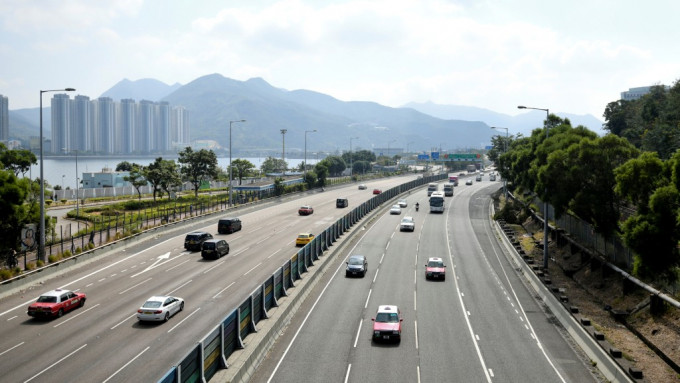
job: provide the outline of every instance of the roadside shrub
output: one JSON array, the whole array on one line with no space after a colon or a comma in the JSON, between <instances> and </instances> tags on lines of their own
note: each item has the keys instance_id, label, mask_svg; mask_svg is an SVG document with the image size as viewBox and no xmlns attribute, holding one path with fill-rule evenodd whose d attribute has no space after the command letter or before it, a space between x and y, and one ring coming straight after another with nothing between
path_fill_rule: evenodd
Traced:
<instances>
[{"instance_id":1,"label":"roadside shrub","mask_svg":"<svg viewBox=\"0 0 680 383\"><path fill-rule=\"evenodd\" d=\"M66 199L62 199L59 201L63 204L66 204L68 200Z\"/></svg>"},{"instance_id":2,"label":"roadside shrub","mask_svg":"<svg viewBox=\"0 0 680 383\"><path fill-rule=\"evenodd\" d=\"M27 270L34 270L36 268L36 264L33 262L28 262L26 266Z\"/></svg>"},{"instance_id":3,"label":"roadside shrub","mask_svg":"<svg viewBox=\"0 0 680 383\"><path fill-rule=\"evenodd\" d=\"M40 260L38 260L37 263L37 267L43 267L44 265L44 261Z\"/></svg>"},{"instance_id":4,"label":"roadside shrub","mask_svg":"<svg viewBox=\"0 0 680 383\"><path fill-rule=\"evenodd\" d=\"M49 255L48 257L48 261L49 263L53 263L59 260L59 257L56 255Z\"/></svg>"},{"instance_id":5,"label":"roadside shrub","mask_svg":"<svg viewBox=\"0 0 680 383\"><path fill-rule=\"evenodd\" d=\"M55 201L51 200L45 200L45 204L48 206L49 206Z\"/></svg>"},{"instance_id":6,"label":"roadside shrub","mask_svg":"<svg viewBox=\"0 0 680 383\"><path fill-rule=\"evenodd\" d=\"M62 253L62 258L67 258L72 256L72 254L70 250L65 250L63 254Z\"/></svg>"},{"instance_id":7,"label":"roadside shrub","mask_svg":"<svg viewBox=\"0 0 680 383\"><path fill-rule=\"evenodd\" d=\"M75 250L75 254L80 254L82 253L82 249L79 247L78 246Z\"/></svg>"},{"instance_id":8,"label":"roadside shrub","mask_svg":"<svg viewBox=\"0 0 680 383\"><path fill-rule=\"evenodd\" d=\"M12 277L12 273L10 270L6 269L2 269L1 271L0 269L0 279L2 280L6 280L11 278Z\"/></svg>"},{"instance_id":9,"label":"roadside shrub","mask_svg":"<svg viewBox=\"0 0 680 383\"><path fill-rule=\"evenodd\" d=\"M88 243L87 248L90 250L95 248L95 247L94 243L90 243L92 242Z\"/></svg>"}]
</instances>

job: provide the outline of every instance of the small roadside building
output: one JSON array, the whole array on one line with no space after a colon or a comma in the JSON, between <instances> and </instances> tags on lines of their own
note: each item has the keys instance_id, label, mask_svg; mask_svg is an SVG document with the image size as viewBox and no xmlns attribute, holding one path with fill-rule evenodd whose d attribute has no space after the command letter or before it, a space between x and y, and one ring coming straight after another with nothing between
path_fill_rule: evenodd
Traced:
<instances>
[{"instance_id":1,"label":"small roadside building","mask_svg":"<svg viewBox=\"0 0 680 383\"><path fill-rule=\"evenodd\" d=\"M131 184L123 179L124 177L129 176L129 172L125 171L116 172L110 168L106 167L100 172L83 173L82 188L98 188L119 187L130 186Z\"/></svg>"}]
</instances>

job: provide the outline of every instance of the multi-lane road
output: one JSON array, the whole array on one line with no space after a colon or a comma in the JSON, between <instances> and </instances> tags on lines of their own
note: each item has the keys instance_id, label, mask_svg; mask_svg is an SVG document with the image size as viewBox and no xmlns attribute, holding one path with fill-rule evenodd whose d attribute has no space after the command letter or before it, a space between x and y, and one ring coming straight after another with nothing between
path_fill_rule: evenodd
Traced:
<instances>
[{"instance_id":1,"label":"multi-lane road","mask_svg":"<svg viewBox=\"0 0 680 383\"><path fill-rule=\"evenodd\" d=\"M87 265L42 282L0 301L0 381L13 382L155 382L210 330L258 286L297 251L294 242L298 232L320 233L349 210L335 208L336 197L347 197L352 208L372 197L372 188L386 189L411 180L415 175L368 182L368 190L357 190L357 185L331 189L235 212L222 214L196 225L192 230L204 230L229 242L231 249L229 256L213 261L204 261L198 252L186 252L183 247L184 235L159 235L141 242L131 243L127 247ZM54 320L35 320L26 315L26 309L41 293L58 288L74 290L88 294L85 306ZM143 324L136 321L136 311L151 295L176 295L186 300L185 309L166 323ZM243 230L229 235L217 235L217 219L229 215L238 215L243 222ZM302 204L312 205L316 211L310 216L298 216L297 211Z\"/></svg>"},{"instance_id":2,"label":"multi-lane road","mask_svg":"<svg viewBox=\"0 0 680 383\"><path fill-rule=\"evenodd\" d=\"M455 197L447 197L445 214L428 214L426 193L423 188L408 195L409 207L399 216L389 214L387 210L373 222L347 251L336 259L305 305L291 321L291 325L252 377L253 382L590 382L597 381L590 369L528 290L507 259L489 220L490 193L499 189L500 184L485 180L470 186L462 185L456 188ZM398 305L404 316L402 338L398 345L372 342L372 321L378 305ZM368 262L368 272L365 278L345 278L343 261L352 254L366 255ZM427 257L442 257L447 265L446 281L426 281L424 273ZM406 214L416 218L416 232L399 232L399 220ZM420 202L421 210L416 213L413 205Z\"/></svg>"}]
</instances>

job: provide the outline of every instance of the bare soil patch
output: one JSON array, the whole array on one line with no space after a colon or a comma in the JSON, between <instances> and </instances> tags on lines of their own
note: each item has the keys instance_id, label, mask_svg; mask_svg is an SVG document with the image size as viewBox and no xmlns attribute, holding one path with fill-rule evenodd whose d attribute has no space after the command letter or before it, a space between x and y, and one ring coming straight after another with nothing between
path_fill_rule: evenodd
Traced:
<instances>
[{"instance_id":1,"label":"bare soil patch","mask_svg":"<svg viewBox=\"0 0 680 383\"><path fill-rule=\"evenodd\" d=\"M649 293L638 287L624 293L623 277L607 268L595 266L588 260L588 256L579 252L573 253L570 245L559 246L550 240L549 251L551 258L549 265L549 272L553 285L565 288L570 302L579 308L580 313L591 319L594 327L603 334L610 343L623 352L623 357L627 359L637 368L643 371L645 382L680 382L680 376L633 332L613 318L612 310L626 311L632 313L625 318L629 324L650 341L676 364L680 364L680 311L669 305L663 314L655 315L650 314L649 305ZM535 245L543 242L542 228L528 220L521 225L512 225L518 231L524 230L524 238L520 242L528 255L535 257L537 261L542 260L542 249Z\"/></svg>"}]
</instances>

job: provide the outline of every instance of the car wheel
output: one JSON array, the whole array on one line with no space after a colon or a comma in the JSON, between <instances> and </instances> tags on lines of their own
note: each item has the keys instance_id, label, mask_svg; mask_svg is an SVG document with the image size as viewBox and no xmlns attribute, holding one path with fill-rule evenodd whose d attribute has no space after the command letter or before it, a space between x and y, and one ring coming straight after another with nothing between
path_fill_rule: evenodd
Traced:
<instances>
[{"instance_id":1,"label":"car wheel","mask_svg":"<svg viewBox=\"0 0 680 383\"><path fill-rule=\"evenodd\" d=\"M59 318L62 317L64 312L63 313L63 309L60 309L57 314L57 318L58 316Z\"/></svg>"},{"instance_id":2,"label":"car wheel","mask_svg":"<svg viewBox=\"0 0 680 383\"><path fill-rule=\"evenodd\" d=\"M179 311L183 311L184 307L184 303L183 301L180 305Z\"/></svg>"},{"instance_id":3,"label":"car wheel","mask_svg":"<svg viewBox=\"0 0 680 383\"><path fill-rule=\"evenodd\" d=\"M167 322L169 320L170 316L169 312L166 312L164 319L164 322Z\"/></svg>"},{"instance_id":4,"label":"car wheel","mask_svg":"<svg viewBox=\"0 0 680 383\"><path fill-rule=\"evenodd\" d=\"M85 299L82 299L79 304L79 307L83 307L85 304Z\"/></svg>"}]
</instances>

